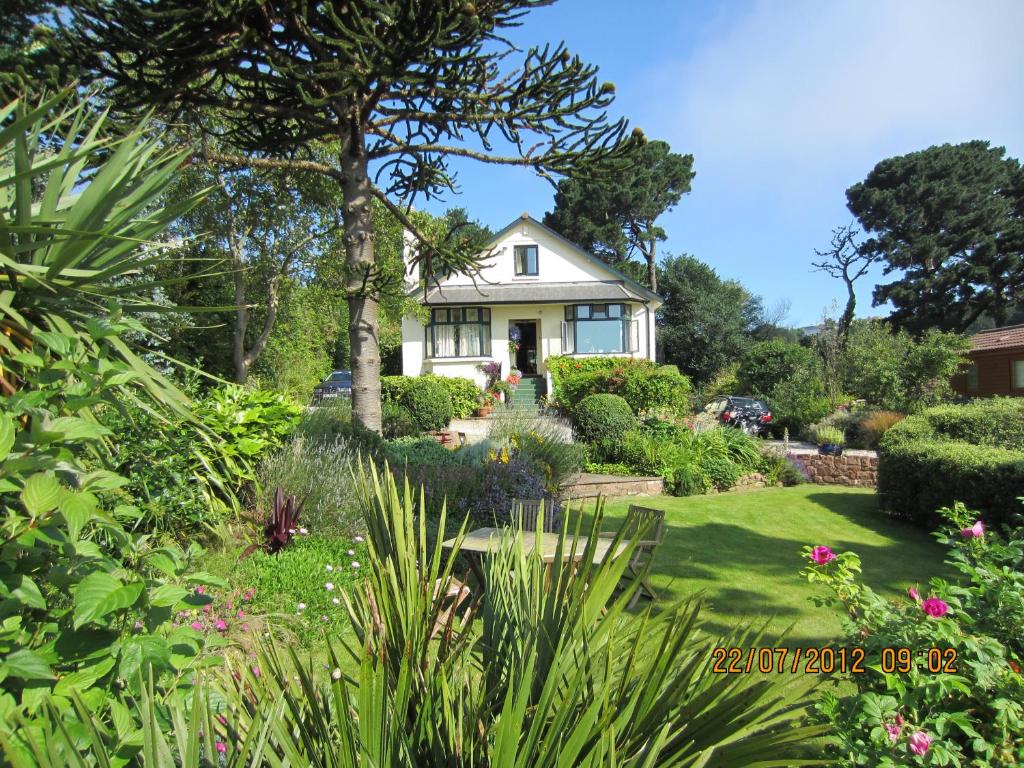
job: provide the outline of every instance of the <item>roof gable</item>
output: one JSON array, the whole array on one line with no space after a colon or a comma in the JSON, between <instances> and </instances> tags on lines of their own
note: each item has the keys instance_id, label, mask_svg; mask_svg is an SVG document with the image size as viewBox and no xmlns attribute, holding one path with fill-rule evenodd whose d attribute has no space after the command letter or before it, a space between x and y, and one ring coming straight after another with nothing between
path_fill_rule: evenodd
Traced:
<instances>
[{"instance_id":1,"label":"roof gable","mask_svg":"<svg viewBox=\"0 0 1024 768\"><path fill-rule=\"evenodd\" d=\"M977 333L970 338L971 344L971 352L979 352L1014 349L1024 347L1024 324L1020 324L987 330Z\"/></svg>"}]
</instances>

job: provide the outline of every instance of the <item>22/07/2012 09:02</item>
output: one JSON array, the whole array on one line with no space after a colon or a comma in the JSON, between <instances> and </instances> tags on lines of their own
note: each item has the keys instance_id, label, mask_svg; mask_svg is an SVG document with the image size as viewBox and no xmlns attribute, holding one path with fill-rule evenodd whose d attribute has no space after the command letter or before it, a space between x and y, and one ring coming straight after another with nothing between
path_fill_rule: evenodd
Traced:
<instances>
[{"instance_id":1,"label":"22/07/2012 09:02","mask_svg":"<svg viewBox=\"0 0 1024 768\"><path fill-rule=\"evenodd\" d=\"M932 674L956 674L957 649L933 647L915 650L905 647L887 647L882 649L877 667L866 665L867 654L864 648L856 647L797 647L792 649L783 647L716 647L711 654L712 671L720 674L755 673L827 674L840 673L862 674L874 668L886 674L906 674L915 669Z\"/></svg>"}]
</instances>

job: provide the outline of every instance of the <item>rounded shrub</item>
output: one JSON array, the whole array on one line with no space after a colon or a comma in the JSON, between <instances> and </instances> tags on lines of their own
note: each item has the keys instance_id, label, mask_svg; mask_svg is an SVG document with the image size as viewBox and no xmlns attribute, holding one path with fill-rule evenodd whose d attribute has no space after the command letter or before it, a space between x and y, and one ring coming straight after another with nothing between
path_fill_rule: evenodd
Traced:
<instances>
[{"instance_id":1,"label":"rounded shrub","mask_svg":"<svg viewBox=\"0 0 1024 768\"><path fill-rule=\"evenodd\" d=\"M428 437L403 437L388 442L385 452L388 460L397 470L406 465L417 466L427 465L432 467L453 466L460 464L459 458L455 452L444 447L435 439Z\"/></svg>"},{"instance_id":2,"label":"rounded shrub","mask_svg":"<svg viewBox=\"0 0 1024 768\"><path fill-rule=\"evenodd\" d=\"M577 434L582 441L590 443L605 440L614 440L621 437L624 433L637 427L637 421L629 405L621 396L603 393L586 396L580 401L575 410L575 424Z\"/></svg>"},{"instance_id":3,"label":"rounded shrub","mask_svg":"<svg viewBox=\"0 0 1024 768\"><path fill-rule=\"evenodd\" d=\"M422 378L426 380L436 381L445 388L451 398L453 413L453 418L466 418L472 415L477 406L481 390L473 380L463 377L444 377L426 373Z\"/></svg>"},{"instance_id":4,"label":"rounded shrub","mask_svg":"<svg viewBox=\"0 0 1024 768\"><path fill-rule=\"evenodd\" d=\"M382 404L382 430L385 438L398 438L412 436L418 434L417 423L408 409L393 402L387 402Z\"/></svg>"},{"instance_id":5,"label":"rounded shrub","mask_svg":"<svg viewBox=\"0 0 1024 768\"><path fill-rule=\"evenodd\" d=\"M725 490L733 487L742 475L742 469L729 459L715 456L708 456L701 461L700 468L714 487L720 490Z\"/></svg>"},{"instance_id":6,"label":"rounded shrub","mask_svg":"<svg viewBox=\"0 0 1024 768\"><path fill-rule=\"evenodd\" d=\"M419 430L424 432L445 429L453 417L453 409L451 397L447 389L435 379L422 377L413 380L406 390L399 404L405 407L414 419Z\"/></svg>"}]
</instances>

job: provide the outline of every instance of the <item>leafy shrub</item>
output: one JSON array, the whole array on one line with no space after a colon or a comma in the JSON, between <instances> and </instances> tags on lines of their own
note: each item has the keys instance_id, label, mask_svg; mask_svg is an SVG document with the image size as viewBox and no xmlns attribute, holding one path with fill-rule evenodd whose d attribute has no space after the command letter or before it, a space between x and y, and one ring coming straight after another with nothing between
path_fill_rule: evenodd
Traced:
<instances>
[{"instance_id":1,"label":"leafy shrub","mask_svg":"<svg viewBox=\"0 0 1024 768\"><path fill-rule=\"evenodd\" d=\"M549 492L555 492L566 478L579 471L583 460L583 447L572 442L572 431L569 423L549 417L542 417L530 409L507 408L498 412L489 423L488 440L496 447L508 447L543 472Z\"/></svg>"},{"instance_id":2,"label":"leafy shrub","mask_svg":"<svg viewBox=\"0 0 1024 768\"><path fill-rule=\"evenodd\" d=\"M713 486L721 491L733 487L741 476L741 470L737 465L727 459L715 456L709 456L701 462L700 468Z\"/></svg>"},{"instance_id":3,"label":"leafy shrub","mask_svg":"<svg viewBox=\"0 0 1024 768\"><path fill-rule=\"evenodd\" d=\"M675 496L683 496L700 495L708 493L713 488L713 482L706 468L691 464L681 464L673 469L671 489Z\"/></svg>"},{"instance_id":4,"label":"leafy shrub","mask_svg":"<svg viewBox=\"0 0 1024 768\"><path fill-rule=\"evenodd\" d=\"M409 403L410 393L419 387L421 382L428 381L444 389L450 399L452 414L443 426L429 429L441 429L447 426L451 418L466 418L472 415L477 406L481 391L473 380L463 377L450 377L431 374L424 374L420 376L381 376L382 403L399 405L412 410Z\"/></svg>"},{"instance_id":5,"label":"leafy shrub","mask_svg":"<svg viewBox=\"0 0 1024 768\"><path fill-rule=\"evenodd\" d=\"M807 370L817 370L820 364L812 350L799 344L780 340L772 340L757 343L750 346L742 356L736 376L739 393L749 395L763 399L769 399L776 387ZM728 392L724 394L737 394L737 392Z\"/></svg>"},{"instance_id":6,"label":"leafy shrub","mask_svg":"<svg viewBox=\"0 0 1024 768\"><path fill-rule=\"evenodd\" d=\"M300 421L295 431L296 437L300 437L312 444L323 444L334 445L342 441L353 451L366 458L378 459L383 455L385 442L382 437L353 419L350 403L346 399L337 398L330 405L319 407L307 412Z\"/></svg>"},{"instance_id":7,"label":"leafy shrub","mask_svg":"<svg viewBox=\"0 0 1024 768\"><path fill-rule=\"evenodd\" d=\"M672 413L689 413L692 390L690 380L681 374L675 366L659 366L650 360L611 357L576 358L554 356L545 361L552 376L554 403L569 411L573 411L576 405L590 394L614 394L623 397L636 415L664 411Z\"/></svg>"},{"instance_id":8,"label":"leafy shrub","mask_svg":"<svg viewBox=\"0 0 1024 768\"><path fill-rule=\"evenodd\" d=\"M585 442L596 442L602 440L614 441L624 433L636 427L637 422L629 405L622 397L612 394L601 393L584 397L575 408L575 425L578 437Z\"/></svg>"},{"instance_id":9,"label":"leafy shrub","mask_svg":"<svg viewBox=\"0 0 1024 768\"><path fill-rule=\"evenodd\" d=\"M388 461L398 470L406 464L428 466L433 468L455 466L460 463L457 453L441 445L436 439L429 437L405 437L389 441L385 451Z\"/></svg>"},{"instance_id":10,"label":"leafy shrub","mask_svg":"<svg viewBox=\"0 0 1024 768\"><path fill-rule=\"evenodd\" d=\"M824 601L828 605L841 604L847 644L865 649L862 673L850 675L856 694L823 693L817 708L822 718L833 727L838 740L831 748L836 756L857 765L941 765L1014 766L1024 757L1024 679L1020 672L1024 657L1020 631L1024 616L1024 543L1019 532L1007 542L978 525L977 516L958 504L937 513L950 525L936 536L949 550L947 562L965 577L962 585L933 577L926 589L914 584L903 601L888 601L857 581L861 562L854 552L833 553L826 548L804 549L811 562L804 572L809 581L830 587L835 596Z\"/></svg>"},{"instance_id":11,"label":"leafy shrub","mask_svg":"<svg viewBox=\"0 0 1024 768\"><path fill-rule=\"evenodd\" d=\"M773 433L780 436L787 428L791 435L801 434L807 425L820 420L833 410L834 405L825 395L823 381L815 368L798 370L792 377L775 386L767 398L767 402L773 415L771 427Z\"/></svg>"},{"instance_id":12,"label":"leafy shrub","mask_svg":"<svg viewBox=\"0 0 1024 768\"><path fill-rule=\"evenodd\" d=\"M991 525L1015 524L1016 499L1024 494L1024 450L1014 448L1024 436L1023 405L999 400L972 403L958 406L939 406L905 418L888 430L879 445L879 499L882 506L894 516L931 526L936 522L934 511L960 500L983 513Z\"/></svg>"},{"instance_id":13,"label":"leafy shrub","mask_svg":"<svg viewBox=\"0 0 1024 768\"><path fill-rule=\"evenodd\" d=\"M837 427L829 426L819 426L814 429L813 434L814 442L819 445L844 445L846 440L845 433Z\"/></svg>"},{"instance_id":14,"label":"leafy shrub","mask_svg":"<svg viewBox=\"0 0 1024 768\"><path fill-rule=\"evenodd\" d=\"M300 437L279 451L265 458L258 469L261 492L256 499L256 511L262 520L270 514L270 503L275 489L279 487L304 503L302 525L318 535L352 536L357 533L358 512L352 473L358 450L342 437L331 442Z\"/></svg>"},{"instance_id":15,"label":"leafy shrub","mask_svg":"<svg viewBox=\"0 0 1024 768\"><path fill-rule=\"evenodd\" d=\"M382 428L383 436L389 439L413 436L418 433L417 424L411 413L405 408L393 402L384 402L382 406Z\"/></svg>"},{"instance_id":16,"label":"leafy shrub","mask_svg":"<svg viewBox=\"0 0 1024 768\"><path fill-rule=\"evenodd\" d=\"M588 462L584 464L584 471L590 473L596 474L619 475L632 475L634 471L631 467L624 463L598 463Z\"/></svg>"},{"instance_id":17,"label":"leafy shrub","mask_svg":"<svg viewBox=\"0 0 1024 768\"><path fill-rule=\"evenodd\" d=\"M873 449L877 448L881 439L887 431L904 418L903 414L891 411L874 411L860 419L856 427L859 444L866 448Z\"/></svg>"}]
</instances>

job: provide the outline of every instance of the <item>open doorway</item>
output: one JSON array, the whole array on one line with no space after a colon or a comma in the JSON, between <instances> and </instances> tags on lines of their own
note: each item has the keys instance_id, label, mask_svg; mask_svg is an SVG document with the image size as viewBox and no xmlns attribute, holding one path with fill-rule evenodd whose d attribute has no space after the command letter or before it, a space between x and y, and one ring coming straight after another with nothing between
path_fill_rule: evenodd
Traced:
<instances>
[{"instance_id":1,"label":"open doorway","mask_svg":"<svg viewBox=\"0 0 1024 768\"><path fill-rule=\"evenodd\" d=\"M538 331L538 324L536 320L510 321L510 339L514 340L517 335L519 346L514 355L515 366L524 375L537 375Z\"/></svg>"}]
</instances>

